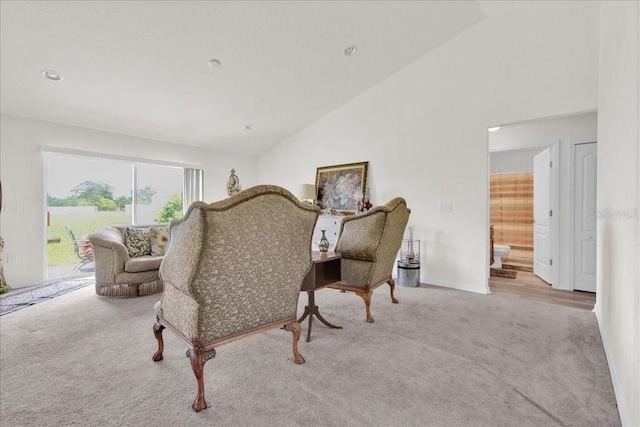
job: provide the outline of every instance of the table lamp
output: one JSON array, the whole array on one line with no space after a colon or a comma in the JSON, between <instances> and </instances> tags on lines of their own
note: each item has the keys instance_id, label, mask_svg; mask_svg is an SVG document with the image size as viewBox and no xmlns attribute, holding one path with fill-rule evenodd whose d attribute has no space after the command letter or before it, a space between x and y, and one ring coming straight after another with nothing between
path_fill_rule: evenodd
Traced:
<instances>
[{"instance_id":1,"label":"table lamp","mask_svg":"<svg viewBox=\"0 0 640 427\"><path fill-rule=\"evenodd\" d=\"M302 184L299 191L299 197L303 200L307 201L313 205L316 195L315 185L311 184Z\"/></svg>"}]
</instances>

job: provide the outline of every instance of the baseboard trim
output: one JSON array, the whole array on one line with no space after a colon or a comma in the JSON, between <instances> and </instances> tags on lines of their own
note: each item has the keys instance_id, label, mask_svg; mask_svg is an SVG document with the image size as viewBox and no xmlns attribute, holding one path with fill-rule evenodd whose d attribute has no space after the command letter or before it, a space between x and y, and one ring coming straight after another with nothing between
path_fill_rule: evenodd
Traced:
<instances>
[{"instance_id":1,"label":"baseboard trim","mask_svg":"<svg viewBox=\"0 0 640 427\"><path fill-rule=\"evenodd\" d=\"M626 426L632 425L631 424L629 413L624 400L619 398L621 395L621 391L617 381L618 376L616 366L612 358L610 358L608 350L609 347L607 335L601 321L602 313L597 302L593 310L595 314L602 341L606 359L610 374L613 387L619 415L621 420L621 425Z\"/></svg>"},{"instance_id":2,"label":"baseboard trim","mask_svg":"<svg viewBox=\"0 0 640 427\"><path fill-rule=\"evenodd\" d=\"M421 283L459 290L464 291L486 295L490 293L487 285L485 285L485 289L481 289L477 286L468 285L443 281L435 280L427 279L429 280L421 280Z\"/></svg>"}]
</instances>

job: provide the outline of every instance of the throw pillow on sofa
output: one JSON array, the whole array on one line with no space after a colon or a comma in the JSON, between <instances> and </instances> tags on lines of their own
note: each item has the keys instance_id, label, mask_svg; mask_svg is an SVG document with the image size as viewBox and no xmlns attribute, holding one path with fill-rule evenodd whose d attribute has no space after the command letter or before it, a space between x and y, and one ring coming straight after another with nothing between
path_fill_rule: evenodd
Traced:
<instances>
[{"instance_id":1,"label":"throw pillow on sofa","mask_svg":"<svg viewBox=\"0 0 640 427\"><path fill-rule=\"evenodd\" d=\"M150 229L150 238L151 256L157 256L164 255L170 239L170 226L163 226L161 227L154 227Z\"/></svg>"},{"instance_id":2,"label":"throw pillow on sofa","mask_svg":"<svg viewBox=\"0 0 640 427\"><path fill-rule=\"evenodd\" d=\"M150 241L150 229L148 228L127 227L125 230L124 243L129 253L130 257L137 257L151 254Z\"/></svg>"}]
</instances>

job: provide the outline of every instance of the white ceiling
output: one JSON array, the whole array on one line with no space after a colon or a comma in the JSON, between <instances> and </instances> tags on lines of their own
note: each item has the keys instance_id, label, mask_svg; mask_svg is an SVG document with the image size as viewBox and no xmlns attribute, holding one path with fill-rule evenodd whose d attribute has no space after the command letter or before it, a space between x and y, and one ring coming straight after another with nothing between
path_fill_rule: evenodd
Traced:
<instances>
[{"instance_id":1,"label":"white ceiling","mask_svg":"<svg viewBox=\"0 0 640 427\"><path fill-rule=\"evenodd\" d=\"M476 1L424 2L413 1L241 2L150 2L21 2L1 1L1 108L3 113L250 155L260 154L406 66L484 18L483 8ZM57 71L65 78L60 82L47 81L39 72L46 69ZM348 58L342 52L350 45L358 46L357 54ZM218 58L223 65L215 70L207 66L209 59ZM244 128L249 122L256 125L251 132Z\"/></svg>"}]
</instances>

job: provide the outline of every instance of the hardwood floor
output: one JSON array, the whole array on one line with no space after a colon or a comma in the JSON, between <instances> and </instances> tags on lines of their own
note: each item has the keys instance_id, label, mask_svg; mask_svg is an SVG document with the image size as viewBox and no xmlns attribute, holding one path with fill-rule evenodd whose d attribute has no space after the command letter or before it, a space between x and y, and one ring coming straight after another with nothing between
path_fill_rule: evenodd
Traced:
<instances>
[{"instance_id":1,"label":"hardwood floor","mask_svg":"<svg viewBox=\"0 0 640 427\"><path fill-rule=\"evenodd\" d=\"M595 303L595 293L576 291L568 291L555 289L532 273L525 271L518 271L516 279L512 279L492 276L489 280L489 286L492 293L512 296L528 300L561 305L588 310L592 310Z\"/></svg>"}]
</instances>

